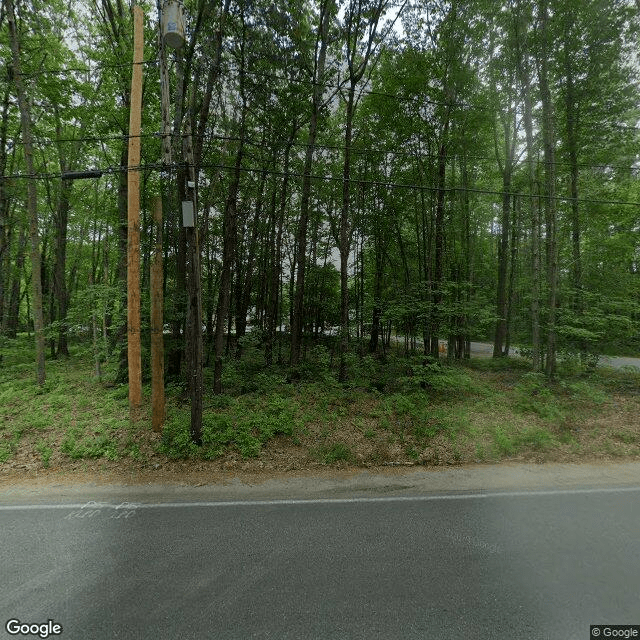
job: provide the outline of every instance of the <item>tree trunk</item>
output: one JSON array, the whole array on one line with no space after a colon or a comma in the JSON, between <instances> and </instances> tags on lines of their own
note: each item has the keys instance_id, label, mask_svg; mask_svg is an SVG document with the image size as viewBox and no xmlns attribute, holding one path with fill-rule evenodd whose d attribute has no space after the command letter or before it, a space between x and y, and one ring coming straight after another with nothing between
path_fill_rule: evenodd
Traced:
<instances>
[{"instance_id":1,"label":"tree trunk","mask_svg":"<svg viewBox=\"0 0 640 640\"><path fill-rule=\"evenodd\" d=\"M509 113L503 119L504 149L504 163L501 167L503 183L501 230L498 252L498 271L496 312L497 316L494 343L493 357L501 357L505 355L504 345L508 331L507 324L507 311L508 301L507 284L509 257L509 244L511 220L511 189L516 141L516 128L515 123L511 126L512 113L510 108Z\"/></svg>"},{"instance_id":2,"label":"tree trunk","mask_svg":"<svg viewBox=\"0 0 640 640\"><path fill-rule=\"evenodd\" d=\"M539 0L539 12L540 28L542 36L542 46L540 58L538 64L540 91L542 106L542 125L544 149L545 173L545 208L547 255L548 305L546 364L545 370L547 377L554 377L556 369L556 312L558 269L557 265L558 257L556 234L555 168L555 148L554 113L549 81L548 57L550 48L549 43L548 12L547 0Z\"/></svg>"},{"instance_id":3,"label":"tree trunk","mask_svg":"<svg viewBox=\"0 0 640 640\"><path fill-rule=\"evenodd\" d=\"M21 226L18 239L18 243L14 266L10 273L10 277L9 294L6 315L4 322L4 330L6 335L12 338L16 338L19 324L19 312L21 297L21 283L23 274L27 241L27 236L25 228Z\"/></svg>"},{"instance_id":4,"label":"tree trunk","mask_svg":"<svg viewBox=\"0 0 640 640\"><path fill-rule=\"evenodd\" d=\"M37 200L37 192L35 179L30 179L28 183L28 202L31 255L33 299L34 328L36 351L36 377L38 385L43 385L45 381L45 341L41 273L41 257L39 243ZM16 87L21 119L22 135L23 139L26 170L29 175L34 175L30 109L24 86L21 72L19 42L13 0L6 0L6 5L12 54L13 77Z\"/></svg>"},{"instance_id":5,"label":"tree trunk","mask_svg":"<svg viewBox=\"0 0 640 640\"><path fill-rule=\"evenodd\" d=\"M69 297L66 285L66 258L68 215L70 206L69 199L73 182L63 179L56 214L55 263L53 275L53 295L57 309L57 319L60 323L58 334L58 354L68 357L67 333L66 320ZM66 165L61 158L61 166Z\"/></svg>"},{"instance_id":6,"label":"tree trunk","mask_svg":"<svg viewBox=\"0 0 640 640\"><path fill-rule=\"evenodd\" d=\"M572 261L573 308L577 313L581 313L583 308L582 282L581 231L578 197L578 109L576 103L573 66L571 58L569 24L565 27L564 42L564 60L566 87L566 114L567 148L570 170L570 185Z\"/></svg>"},{"instance_id":7,"label":"tree trunk","mask_svg":"<svg viewBox=\"0 0 640 640\"><path fill-rule=\"evenodd\" d=\"M0 125L0 333L4 329L6 321L5 315L7 298L6 293L10 287L9 276L9 268L10 261L8 235L8 219L10 208L10 201L5 188L5 174L7 162L7 136L10 92L8 82L5 87L2 109L2 119Z\"/></svg>"},{"instance_id":8,"label":"tree trunk","mask_svg":"<svg viewBox=\"0 0 640 640\"><path fill-rule=\"evenodd\" d=\"M344 143L343 187L339 234L340 274L341 293L340 320L340 327L339 371L338 380L343 383L346 379L346 353L348 348L349 334L349 302L348 279L348 260L351 242L352 228L349 221L350 203L350 178L351 156L352 133L355 97L355 83L352 79L349 89L345 117L346 121Z\"/></svg>"},{"instance_id":9,"label":"tree trunk","mask_svg":"<svg viewBox=\"0 0 640 640\"><path fill-rule=\"evenodd\" d=\"M430 333L430 354L434 359L439 360L439 333L442 310L441 306L443 297L442 293L444 266L444 206L446 182L447 140L449 125L449 108L446 114L438 156L438 176L434 239L435 248L434 255L434 272L432 297L433 307L431 314Z\"/></svg>"},{"instance_id":10,"label":"tree trunk","mask_svg":"<svg viewBox=\"0 0 640 640\"><path fill-rule=\"evenodd\" d=\"M330 1L322 0L320 7L320 12L316 43L318 53L314 68L313 79L313 91L311 113L305 156L299 220L296 235L294 262L297 266L291 322L291 340L290 367L297 367L300 361L303 328L305 271L306 267L306 254L307 232L309 217L311 189L311 175L314 151L317 135L318 120L322 101L322 95L330 18Z\"/></svg>"}]
</instances>

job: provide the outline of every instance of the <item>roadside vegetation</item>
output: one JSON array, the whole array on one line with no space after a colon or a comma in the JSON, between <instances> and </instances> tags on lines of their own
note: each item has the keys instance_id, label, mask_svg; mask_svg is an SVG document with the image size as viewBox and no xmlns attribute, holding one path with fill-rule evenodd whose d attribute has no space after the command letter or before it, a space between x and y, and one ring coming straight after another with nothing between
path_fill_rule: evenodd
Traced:
<instances>
[{"instance_id":1,"label":"roadside vegetation","mask_svg":"<svg viewBox=\"0 0 640 640\"><path fill-rule=\"evenodd\" d=\"M288 367L264 369L260 351L247 343L242 359L229 358L225 363L224 394L205 397L202 448L192 444L189 432L190 409L183 386L167 385L167 420L162 434L152 433L147 413L136 423L129 422L128 387L94 379L92 356L81 344L71 344L71 359L50 360L50 373L43 388L33 384L33 342L23 335L3 343L0 370L0 470L83 469L100 467L105 469L158 470L181 460L185 468L198 464L224 469L277 470L302 469L325 466L440 465L508 460L575 461L598 458L632 458L640 455L640 371L582 370L578 360L560 360L560 375L551 383L541 374L531 373L530 363L520 358L479 359L436 364L422 356L391 352L385 360L351 354L348 360L349 383L336 382L337 362L329 346L319 344L310 349L295 381L288 380ZM149 387L145 386L145 404L149 405ZM205 388L210 387L211 377L205 375Z\"/></svg>"}]
</instances>

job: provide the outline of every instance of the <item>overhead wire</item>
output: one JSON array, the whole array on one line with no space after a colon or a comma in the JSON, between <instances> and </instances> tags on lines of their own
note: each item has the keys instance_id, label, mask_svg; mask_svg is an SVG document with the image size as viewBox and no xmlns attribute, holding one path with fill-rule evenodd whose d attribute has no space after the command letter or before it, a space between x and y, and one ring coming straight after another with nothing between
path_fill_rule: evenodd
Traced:
<instances>
[{"instance_id":1,"label":"overhead wire","mask_svg":"<svg viewBox=\"0 0 640 640\"><path fill-rule=\"evenodd\" d=\"M400 101L417 103L421 106L426 105L453 107L479 111L492 111L491 106L473 105L466 102L443 102L420 96L407 96L370 89L360 88L360 94L384 97ZM35 77L41 75L59 75L75 73L95 73L102 70L130 68L132 61L115 64L105 63L83 68L75 67L53 70L49 69L36 72L20 74L26 77ZM39 144L49 144L55 142L69 142L80 143L91 142L102 143L112 140L127 140L133 137L162 139L162 133L148 133L138 135L86 136L75 138L59 138L45 141L39 140ZM309 79L291 78L256 70L250 71L244 70L245 74L294 84L321 85L326 88L341 89L345 87L344 83L316 83ZM354 154L363 155L381 154L394 156L416 157L416 152L393 149L378 149L353 146L348 149ZM579 168L602 170L615 169L636 172L640 167L615 164L599 164L578 163ZM56 174L39 173L32 176L25 174L16 174L5 178L31 178L40 179L50 177L57 177ZM346 151L346 146L319 144L313 145L317 150ZM237 141L238 137L207 134L206 139L211 140ZM631 205L639 204L621 201L579 199L579 201ZM482 194L504 195L503 191L480 190L466 189L467 191ZM626 130L640 130L640 127L610 123L606 123L609 126ZM465 157L476 160L495 161L495 158L473 154ZM159 63L159 58L151 58L135 64L147 65ZM438 158L438 154L420 152L419 157ZM119 172L126 169L118 167L105 169L103 173ZM263 147L268 145L245 139L246 144ZM551 164L562 166L572 166L568 161L555 161ZM556 196L557 200L572 201L569 197ZM293 142L293 146L306 146L305 142ZM194 63L193 68L203 68L203 63ZM393 187L409 187L409 185L394 183ZM432 188L421 185L414 185L410 188ZM253 171L266 171L261 168L243 169ZM534 159L525 158L523 162L538 162ZM455 159L459 155L447 155L447 159ZM207 165L212 167L227 168L223 165ZM514 194L509 195L531 197L526 194ZM363 183L360 179L352 179L353 182ZM450 188L453 192L463 188ZM265 169L273 174L274 169ZM151 169L155 165L144 165ZM21 140L13 143L24 144ZM290 144L283 140L280 144ZM550 164L544 161L540 164Z\"/></svg>"},{"instance_id":2,"label":"overhead wire","mask_svg":"<svg viewBox=\"0 0 640 640\"><path fill-rule=\"evenodd\" d=\"M517 197L525 199L551 200L559 202L572 202L605 205L631 206L640 207L640 202L632 201L597 199L580 197L576 199L568 196L550 196L543 194L529 194L525 193L492 189L483 189L468 187L448 187L442 188L434 186L411 183L401 183L388 180L376 180L357 178L351 178L347 181L353 184L375 186L396 189L404 189L451 193L471 193L479 195L484 195ZM148 163L131 167L127 166L115 166L94 169L104 175L115 174L134 171L144 172L157 171L161 172L188 166L186 163L174 163L170 164L156 163ZM284 171L263 167L240 167L239 170L246 173L264 173L268 175L288 176L302 178L305 173L294 171ZM62 179L64 175L58 171L48 173L22 174L7 175L2 179L30 179L41 180ZM203 163L198 166L199 169L213 169L229 171L237 170L236 166L217 163ZM311 174L312 179L343 183L344 177L318 174Z\"/></svg>"}]
</instances>

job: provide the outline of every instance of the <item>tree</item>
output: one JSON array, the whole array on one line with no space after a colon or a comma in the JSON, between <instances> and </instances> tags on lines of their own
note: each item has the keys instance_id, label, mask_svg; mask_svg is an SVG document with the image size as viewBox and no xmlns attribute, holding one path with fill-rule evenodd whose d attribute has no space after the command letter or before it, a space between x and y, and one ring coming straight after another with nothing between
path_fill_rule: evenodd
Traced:
<instances>
[{"instance_id":1,"label":"tree","mask_svg":"<svg viewBox=\"0 0 640 640\"><path fill-rule=\"evenodd\" d=\"M45 381L45 340L41 272L41 265L40 242L38 224L38 199L35 179L29 179L27 187L27 203L29 215L29 234L30 238L33 299L33 313L36 350L36 375L37 383L42 386ZM35 176L33 158L33 145L31 129L31 113L29 101L26 94L21 67L20 39L13 0L5 0L12 53L12 75L15 84L21 119L21 128L24 145L25 166L28 176Z\"/></svg>"}]
</instances>

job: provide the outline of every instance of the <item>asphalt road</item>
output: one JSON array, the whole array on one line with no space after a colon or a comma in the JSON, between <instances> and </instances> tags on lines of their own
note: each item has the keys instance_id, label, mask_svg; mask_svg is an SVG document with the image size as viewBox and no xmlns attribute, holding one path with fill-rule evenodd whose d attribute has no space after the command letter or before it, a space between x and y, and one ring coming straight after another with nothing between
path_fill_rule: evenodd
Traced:
<instances>
[{"instance_id":1,"label":"asphalt road","mask_svg":"<svg viewBox=\"0 0 640 640\"><path fill-rule=\"evenodd\" d=\"M598 366L602 366L617 369L623 369L628 368L640 370L640 358L628 357L607 356L601 355L598 361ZM487 358L492 357L493 351L493 343L471 342L470 346L471 350L471 355L474 357ZM394 336L394 339L399 343L405 340L400 336ZM517 347L513 347L510 354L517 355L518 351ZM441 341L441 344L445 345L446 341Z\"/></svg>"},{"instance_id":2,"label":"asphalt road","mask_svg":"<svg viewBox=\"0 0 640 640\"><path fill-rule=\"evenodd\" d=\"M626 357L608 356L600 355L598 362L598 366L602 366L617 369L631 368L640 370L640 358ZM487 343L471 342L471 355L477 357L491 357L493 353L493 344ZM513 353L517 354L517 348L513 348Z\"/></svg>"},{"instance_id":3,"label":"asphalt road","mask_svg":"<svg viewBox=\"0 0 640 640\"><path fill-rule=\"evenodd\" d=\"M29 623L57 622L65 640L138 639L294 639L309 640L386 639L517 639L588 640L590 624L640 624L640 485L556 489L473 491L359 497L276 500L164 501L129 487L127 502L95 487L92 502L33 504L11 504L6 496L0 509L0 612L3 637L12 638L3 627L10 618Z\"/></svg>"}]
</instances>

